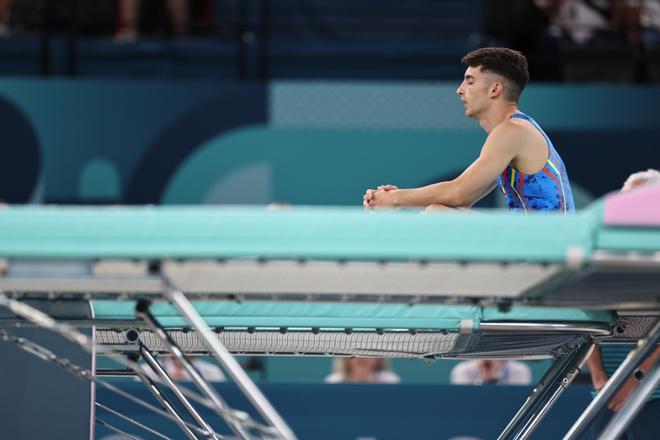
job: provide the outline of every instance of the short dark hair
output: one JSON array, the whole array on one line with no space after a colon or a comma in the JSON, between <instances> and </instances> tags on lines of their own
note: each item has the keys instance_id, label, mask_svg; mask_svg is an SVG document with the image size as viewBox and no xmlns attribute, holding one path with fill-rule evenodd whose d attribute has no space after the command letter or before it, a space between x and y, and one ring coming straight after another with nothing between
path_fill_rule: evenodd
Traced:
<instances>
[{"instance_id":1,"label":"short dark hair","mask_svg":"<svg viewBox=\"0 0 660 440\"><path fill-rule=\"evenodd\" d=\"M511 86L509 90L505 90L506 97L516 103L529 79L529 75L527 59L521 52L506 48L489 47L475 50L469 53L462 58L461 62L471 67L481 67L483 70L492 72L501 76L509 81Z\"/></svg>"}]
</instances>

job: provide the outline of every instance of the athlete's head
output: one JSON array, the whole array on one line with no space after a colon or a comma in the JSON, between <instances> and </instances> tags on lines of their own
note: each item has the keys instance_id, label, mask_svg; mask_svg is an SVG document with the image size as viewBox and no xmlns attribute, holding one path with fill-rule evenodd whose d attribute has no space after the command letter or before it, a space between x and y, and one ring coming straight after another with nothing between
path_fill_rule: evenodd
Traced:
<instances>
[{"instance_id":1,"label":"athlete's head","mask_svg":"<svg viewBox=\"0 0 660 440\"><path fill-rule=\"evenodd\" d=\"M529 79L527 60L523 54L517 51L505 48L482 48L467 54L461 61L468 66L463 81L456 91L465 106L465 112L467 116L476 117L485 111L496 101L511 103L517 103L524 88Z\"/></svg>"}]
</instances>

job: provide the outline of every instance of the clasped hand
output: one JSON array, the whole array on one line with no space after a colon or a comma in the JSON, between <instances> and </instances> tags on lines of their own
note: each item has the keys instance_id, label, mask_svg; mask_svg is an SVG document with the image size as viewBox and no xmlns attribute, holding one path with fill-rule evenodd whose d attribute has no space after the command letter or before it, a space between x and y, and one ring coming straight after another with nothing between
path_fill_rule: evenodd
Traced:
<instances>
[{"instance_id":1,"label":"clasped hand","mask_svg":"<svg viewBox=\"0 0 660 440\"><path fill-rule=\"evenodd\" d=\"M384 185L378 186L376 190L372 189L367 189L363 197L363 205L365 209L373 209L391 206L394 204L391 197L391 191L397 190L398 188L396 185Z\"/></svg>"}]
</instances>

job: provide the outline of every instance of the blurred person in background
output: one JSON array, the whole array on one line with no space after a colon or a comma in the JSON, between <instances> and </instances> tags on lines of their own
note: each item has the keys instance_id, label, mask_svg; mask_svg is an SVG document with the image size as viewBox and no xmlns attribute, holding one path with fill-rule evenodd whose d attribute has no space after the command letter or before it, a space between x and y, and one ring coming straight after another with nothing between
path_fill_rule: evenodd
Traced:
<instances>
[{"instance_id":1,"label":"blurred person in background","mask_svg":"<svg viewBox=\"0 0 660 440\"><path fill-rule=\"evenodd\" d=\"M450 377L450 383L458 385L478 385L487 384L510 385L530 385L532 378L531 371L527 365L521 362L513 361L479 359L477 360L470 360L461 362L452 369Z\"/></svg>"},{"instance_id":2,"label":"blurred person in background","mask_svg":"<svg viewBox=\"0 0 660 440\"><path fill-rule=\"evenodd\" d=\"M354 357L350 358L337 358L334 362L334 372L325 378L325 383L384 383L391 384L400 382L400 377L395 373L389 370L386 359L378 358Z\"/></svg>"},{"instance_id":3,"label":"blurred person in background","mask_svg":"<svg viewBox=\"0 0 660 440\"><path fill-rule=\"evenodd\" d=\"M11 5L12 0L0 0L0 37L9 35L9 22L8 20L9 14L8 12Z\"/></svg>"},{"instance_id":4,"label":"blurred person in background","mask_svg":"<svg viewBox=\"0 0 660 440\"><path fill-rule=\"evenodd\" d=\"M140 13L144 5L142 0L119 0L118 5L118 9L119 25L115 37L119 41L133 41L139 36L140 22L143 21ZM188 0L167 0L165 3L168 14L168 18L170 34L174 36L181 36L187 34L189 23L189 4ZM162 2L158 2L159 7Z\"/></svg>"},{"instance_id":5,"label":"blurred person in background","mask_svg":"<svg viewBox=\"0 0 660 440\"><path fill-rule=\"evenodd\" d=\"M633 10L631 22L636 25L639 24L640 30L640 40L645 48L660 47L660 0L631 0Z\"/></svg>"},{"instance_id":6,"label":"blurred person in background","mask_svg":"<svg viewBox=\"0 0 660 440\"><path fill-rule=\"evenodd\" d=\"M209 382L224 382L226 379L224 374L220 368L215 364L198 357L189 357L188 359L204 379ZM190 381L192 380L183 366L175 357L164 357L160 359L161 364L172 380L177 381Z\"/></svg>"}]
</instances>

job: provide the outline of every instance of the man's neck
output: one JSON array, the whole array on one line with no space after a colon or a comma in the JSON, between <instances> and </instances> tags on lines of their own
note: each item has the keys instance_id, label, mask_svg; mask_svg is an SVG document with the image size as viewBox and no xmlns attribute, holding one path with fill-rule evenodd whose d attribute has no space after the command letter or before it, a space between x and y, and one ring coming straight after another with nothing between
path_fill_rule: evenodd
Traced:
<instances>
[{"instance_id":1,"label":"man's neck","mask_svg":"<svg viewBox=\"0 0 660 440\"><path fill-rule=\"evenodd\" d=\"M489 111L479 117L477 120L482 128L489 134L495 127L508 118L519 111L516 103L509 103L505 104L492 107Z\"/></svg>"}]
</instances>

